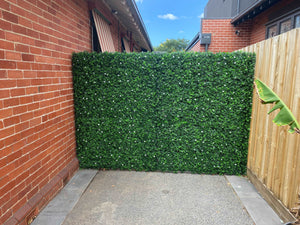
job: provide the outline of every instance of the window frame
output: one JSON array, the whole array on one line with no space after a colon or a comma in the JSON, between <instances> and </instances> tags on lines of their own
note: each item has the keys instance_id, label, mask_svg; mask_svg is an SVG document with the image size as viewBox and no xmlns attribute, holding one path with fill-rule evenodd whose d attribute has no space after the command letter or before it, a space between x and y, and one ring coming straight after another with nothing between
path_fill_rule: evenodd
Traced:
<instances>
[{"instance_id":1,"label":"window frame","mask_svg":"<svg viewBox=\"0 0 300 225\"><path fill-rule=\"evenodd\" d=\"M276 19L271 21L266 24L266 30L265 39L273 38L271 37L273 36L269 36L269 29L273 27L274 26L276 26L276 34L275 36L279 35L286 32L284 32L280 33L280 27L282 23L288 20L292 21L291 22L291 28L289 31L293 29L295 29L295 21L296 17L300 15L300 8L298 8L294 10L293 11L283 15Z\"/></svg>"},{"instance_id":2,"label":"window frame","mask_svg":"<svg viewBox=\"0 0 300 225\"><path fill-rule=\"evenodd\" d=\"M294 17L294 22L293 20L294 24L294 28L296 28L295 25L296 25L296 17L298 17L298 15L300 19L300 11L297 13L296 14ZM300 28L300 25L299 27L296 27L299 28Z\"/></svg>"}]
</instances>

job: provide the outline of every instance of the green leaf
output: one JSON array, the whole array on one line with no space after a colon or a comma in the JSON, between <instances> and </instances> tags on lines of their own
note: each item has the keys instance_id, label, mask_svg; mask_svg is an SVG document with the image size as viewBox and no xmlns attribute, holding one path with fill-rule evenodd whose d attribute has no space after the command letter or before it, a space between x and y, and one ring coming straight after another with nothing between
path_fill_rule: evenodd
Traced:
<instances>
[{"instance_id":1,"label":"green leaf","mask_svg":"<svg viewBox=\"0 0 300 225\"><path fill-rule=\"evenodd\" d=\"M267 113L269 114L278 109L280 109L279 113L276 116L273 120L273 122L279 126L288 125L290 126L289 132L293 134L295 132L300 133L300 128L299 124L294 116L287 106L284 103L268 86L258 79L256 79L255 82L259 97L263 102L263 104L270 104L275 103L275 106Z\"/></svg>"}]
</instances>

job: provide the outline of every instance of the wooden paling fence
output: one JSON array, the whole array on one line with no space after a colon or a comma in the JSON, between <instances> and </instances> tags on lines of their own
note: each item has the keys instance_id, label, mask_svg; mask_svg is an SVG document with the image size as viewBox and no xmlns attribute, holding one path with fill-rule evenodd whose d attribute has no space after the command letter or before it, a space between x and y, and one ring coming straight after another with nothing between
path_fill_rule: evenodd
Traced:
<instances>
[{"instance_id":1,"label":"wooden paling fence","mask_svg":"<svg viewBox=\"0 0 300 225\"><path fill-rule=\"evenodd\" d=\"M288 133L288 126L278 127L272 121L279 111L275 111L268 115L267 113L274 105L263 105L260 101L255 89L254 88L253 99L251 128L249 141L248 164L248 176L263 196L281 217L286 222L296 219L288 212L299 213L300 173L300 135L295 133L293 134ZM255 72L255 76L265 83L283 100L293 113L298 121L300 121L300 29L295 29L286 33L247 47L240 50L250 52L255 52L257 56Z\"/></svg>"}]
</instances>

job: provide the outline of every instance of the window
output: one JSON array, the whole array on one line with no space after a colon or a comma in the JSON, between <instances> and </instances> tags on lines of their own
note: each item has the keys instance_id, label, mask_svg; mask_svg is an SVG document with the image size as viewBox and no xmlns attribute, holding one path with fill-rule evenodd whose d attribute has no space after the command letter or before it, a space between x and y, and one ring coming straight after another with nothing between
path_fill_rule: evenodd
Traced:
<instances>
[{"instance_id":1,"label":"window","mask_svg":"<svg viewBox=\"0 0 300 225\"><path fill-rule=\"evenodd\" d=\"M130 52L130 45L127 39L126 38L122 38L122 43L124 46L124 51L128 53Z\"/></svg>"},{"instance_id":2,"label":"window","mask_svg":"<svg viewBox=\"0 0 300 225\"><path fill-rule=\"evenodd\" d=\"M300 26L300 14L298 15L296 15L295 18L295 28L299 28Z\"/></svg>"},{"instance_id":3,"label":"window","mask_svg":"<svg viewBox=\"0 0 300 225\"><path fill-rule=\"evenodd\" d=\"M92 50L99 53L100 52L102 52L98 38L96 29L95 24L92 24Z\"/></svg>"},{"instance_id":4,"label":"window","mask_svg":"<svg viewBox=\"0 0 300 225\"><path fill-rule=\"evenodd\" d=\"M290 19L287 20L280 23L280 34L288 31L292 29L292 20Z\"/></svg>"},{"instance_id":5,"label":"window","mask_svg":"<svg viewBox=\"0 0 300 225\"><path fill-rule=\"evenodd\" d=\"M292 29L300 27L300 16L299 9L297 9L296 12L285 15L279 18L278 20L274 21L271 22L266 25L266 39L269 38L276 36L276 35L284 33Z\"/></svg>"},{"instance_id":6,"label":"window","mask_svg":"<svg viewBox=\"0 0 300 225\"><path fill-rule=\"evenodd\" d=\"M269 26L267 36L269 37L273 37L277 35L277 27L278 26L274 25L270 27Z\"/></svg>"},{"instance_id":7,"label":"window","mask_svg":"<svg viewBox=\"0 0 300 225\"><path fill-rule=\"evenodd\" d=\"M94 24L93 31L93 50L98 50L98 48L99 48L104 52L115 52L115 50L111 32L110 29L110 24L108 20L99 12L96 10L92 10L92 15ZM96 40L98 36L98 42ZM98 43L99 47L97 47Z\"/></svg>"}]
</instances>

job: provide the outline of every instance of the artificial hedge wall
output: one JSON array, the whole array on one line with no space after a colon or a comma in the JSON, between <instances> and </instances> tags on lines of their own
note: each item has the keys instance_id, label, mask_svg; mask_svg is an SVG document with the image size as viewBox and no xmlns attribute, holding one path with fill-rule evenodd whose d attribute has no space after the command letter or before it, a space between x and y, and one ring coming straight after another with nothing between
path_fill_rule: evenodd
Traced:
<instances>
[{"instance_id":1,"label":"artificial hedge wall","mask_svg":"<svg viewBox=\"0 0 300 225\"><path fill-rule=\"evenodd\" d=\"M98 168L155 171L186 171L211 174L244 174L246 170L248 140L250 121L255 55L247 53L173 53L169 54L135 53L131 54L117 53L84 53L73 54L73 71L76 123L77 153L81 168Z\"/></svg>"}]
</instances>

